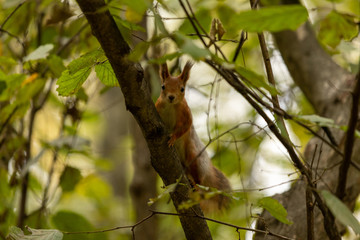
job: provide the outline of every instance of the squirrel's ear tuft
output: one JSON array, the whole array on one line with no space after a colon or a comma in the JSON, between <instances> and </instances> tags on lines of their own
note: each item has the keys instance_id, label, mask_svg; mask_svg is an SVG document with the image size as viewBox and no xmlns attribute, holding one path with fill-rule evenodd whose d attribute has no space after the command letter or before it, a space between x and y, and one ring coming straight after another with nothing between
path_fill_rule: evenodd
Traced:
<instances>
[{"instance_id":1,"label":"squirrel's ear tuft","mask_svg":"<svg viewBox=\"0 0 360 240\"><path fill-rule=\"evenodd\" d=\"M185 84L188 80L190 75L190 71L193 65L193 62L189 61L187 61L181 74L180 77L184 82Z\"/></svg>"},{"instance_id":2,"label":"squirrel's ear tuft","mask_svg":"<svg viewBox=\"0 0 360 240\"><path fill-rule=\"evenodd\" d=\"M160 65L160 76L163 83L169 76L170 76L167 65L168 64L164 63Z\"/></svg>"}]
</instances>

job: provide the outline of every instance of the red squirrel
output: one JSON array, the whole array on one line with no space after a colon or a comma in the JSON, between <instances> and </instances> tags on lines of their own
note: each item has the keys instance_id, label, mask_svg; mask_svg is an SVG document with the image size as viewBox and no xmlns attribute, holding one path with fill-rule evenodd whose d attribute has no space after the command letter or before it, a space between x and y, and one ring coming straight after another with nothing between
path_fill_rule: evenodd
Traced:
<instances>
[{"instance_id":1,"label":"red squirrel","mask_svg":"<svg viewBox=\"0 0 360 240\"><path fill-rule=\"evenodd\" d=\"M157 110L164 123L171 133L168 142L169 147L175 146L178 152L186 174L192 185L196 188L196 184L214 188L226 192L231 190L230 184L228 180L220 170L213 166L212 162L204 148L204 145L199 138L192 123L192 114L184 96L186 83L189 78L191 69L193 64L188 61L180 75L175 77L170 75L168 69L166 62L160 66L160 75L162 83L162 88L161 93L155 104ZM200 201L201 208L206 212L220 210L228 205L229 198L223 195L217 195L212 198Z\"/></svg>"}]
</instances>

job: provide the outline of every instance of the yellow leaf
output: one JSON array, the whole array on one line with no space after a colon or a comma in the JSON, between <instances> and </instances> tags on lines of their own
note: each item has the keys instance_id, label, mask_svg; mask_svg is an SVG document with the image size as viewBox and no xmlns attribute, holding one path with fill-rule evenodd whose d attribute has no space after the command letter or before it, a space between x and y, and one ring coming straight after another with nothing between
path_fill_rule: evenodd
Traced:
<instances>
[{"instance_id":1,"label":"yellow leaf","mask_svg":"<svg viewBox=\"0 0 360 240\"><path fill-rule=\"evenodd\" d=\"M125 15L125 16L128 21L133 23L137 23L141 21L143 17L144 16L135 11L130 8L127 8Z\"/></svg>"},{"instance_id":2,"label":"yellow leaf","mask_svg":"<svg viewBox=\"0 0 360 240\"><path fill-rule=\"evenodd\" d=\"M22 82L21 86L23 86L34 81L34 80L38 78L39 74L38 73L34 73L32 74L28 77Z\"/></svg>"}]
</instances>

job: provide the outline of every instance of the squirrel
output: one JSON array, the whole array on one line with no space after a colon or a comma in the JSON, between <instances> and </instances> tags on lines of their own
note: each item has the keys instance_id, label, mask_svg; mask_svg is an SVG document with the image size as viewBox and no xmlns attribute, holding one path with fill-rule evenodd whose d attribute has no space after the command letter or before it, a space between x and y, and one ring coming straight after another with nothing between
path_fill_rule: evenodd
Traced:
<instances>
[{"instance_id":1,"label":"squirrel","mask_svg":"<svg viewBox=\"0 0 360 240\"><path fill-rule=\"evenodd\" d=\"M158 112L165 125L171 132L168 142L169 147L175 147L179 154L185 173L193 187L202 193L196 184L217 189L221 191L227 192L231 190L230 183L223 173L213 165L210 158L207 153L203 144L198 136L192 123L192 116L191 111L185 99L185 87L190 75L190 71L193 65L189 60L185 65L180 75L175 77L170 75L166 62L160 66L160 76L162 83L162 89L160 95L157 100L155 105ZM200 206L204 212L213 212L224 209L228 206L230 199L222 194L219 194L209 199L204 199L200 201Z\"/></svg>"}]
</instances>

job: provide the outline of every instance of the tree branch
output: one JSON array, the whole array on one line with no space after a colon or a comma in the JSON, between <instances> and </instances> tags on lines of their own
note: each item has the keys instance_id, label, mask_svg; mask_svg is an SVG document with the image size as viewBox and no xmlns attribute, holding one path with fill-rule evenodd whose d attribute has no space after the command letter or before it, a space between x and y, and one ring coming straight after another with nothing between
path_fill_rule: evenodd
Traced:
<instances>
[{"instance_id":1,"label":"tree branch","mask_svg":"<svg viewBox=\"0 0 360 240\"><path fill-rule=\"evenodd\" d=\"M168 148L167 143L167 132L156 110L149 91L149 83L144 80L144 74L143 70L139 64L132 62L127 59L130 49L118 29L114 20L108 10L102 11L107 8L103 0L77 0L82 11L85 15L91 27L93 34L98 40L105 53L112 67L121 87L125 100L126 107L133 115L139 125L146 140L150 151L152 165L162 179L165 185L173 184L180 178L180 182L175 192L169 193L178 212L178 205L184 201L188 200L189 192L191 189L187 180L184 176L183 170L178 156L174 148ZM197 205L192 209L183 210L184 215L179 216L184 231L187 239L211 239L211 235L205 220L200 220L193 217L189 217L189 213L194 211L202 215L201 208Z\"/></svg>"},{"instance_id":2,"label":"tree branch","mask_svg":"<svg viewBox=\"0 0 360 240\"><path fill-rule=\"evenodd\" d=\"M336 189L336 194L339 199L343 199L345 196L345 192L347 180L348 170L350 166L353 149L355 138L355 134L358 118L358 113L360 94L360 72L357 76L357 81L354 90L352 94L352 103L351 114L349 120L344 147L344 158L342 163L339 169L338 182L337 191Z\"/></svg>"}]
</instances>

